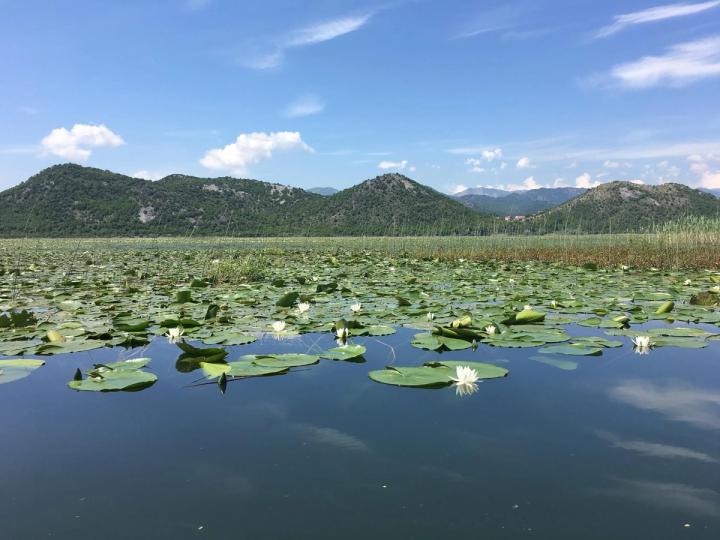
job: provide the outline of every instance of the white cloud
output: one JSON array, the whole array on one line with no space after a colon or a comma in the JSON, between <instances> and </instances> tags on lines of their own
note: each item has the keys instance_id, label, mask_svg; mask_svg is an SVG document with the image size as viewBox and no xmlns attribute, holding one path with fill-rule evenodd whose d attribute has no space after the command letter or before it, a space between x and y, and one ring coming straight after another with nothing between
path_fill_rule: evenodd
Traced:
<instances>
[{"instance_id":1,"label":"white cloud","mask_svg":"<svg viewBox=\"0 0 720 540\"><path fill-rule=\"evenodd\" d=\"M670 47L663 56L646 56L636 61L615 66L611 71L610 76L623 87L636 89L646 88L666 83L675 86L681 86L704 78L720 76L720 35L684 43Z\"/></svg>"},{"instance_id":2,"label":"white cloud","mask_svg":"<svg viewBox=\"0 0 720 540\"><path fill-rule=\"evenodd\" d=\"M366 24L371 18L370 14L344 17L320 23L303 28L295 32L291 38L287 42L287 47L296 47L328 41L349 33L356 31Z\"/></svg>"},{"instance_id":3,"label":"white cloud","mask_svg":"<svg viewBox=\"0 0 720 540\"><path fill-rule=\"evenodd\" d=\"M299 150L311 152L315 151L303 141L299 132L273 132L269 133L259 132L240 134L234 143L229 144L222 148L211 149L206 152L200 163L207 168L215 170L227 170L236 175L242 175L246 174L248 167L261 161L271 158L274 151Z\"/></svg>"},{"instance_id":4,"label":"white cloud","mask_svg":"<svg viewBox=\"0 0 720 540\"><path fill-rule=\"evenodd\" d=\"M104 125L75 124L70 130L63 128L53 129L41 142L42 153L51 154L72 160L85 161L90 157L92 151L88 148L107 147L115 147L125 144L124 140L118 135L114 133Z\"/></svg>"},{"instance_id":5,"label":"white cloud","mask_svg":"<svg viewBox=\"0 0 720 540\"><path fill-rule=\"evenodd\" d=\"M167 176L166 173L159 171L140 170L135 172L131 175L134 179L135 178L150 180L154 181L159 180Z\"/></svg>"},{"instance_id":6,"label":"white cloud","mask_svg":"<svg viewBox=\"0 0 720 540\"><path fill-rule=\"evenodd\" d=\"M481 154L488 162L491 162L502 157L502 149L498 148L488 150L483 150Z\"/></svg>"},{"instance_id":7,"label":"white cloud","mask_svg":"<svg viewBox=\"0 0 720 540\"><path fill-rule=\"evenodd\" d=\"M553 187L555 188L560 187L565 187L566 185L566 179L562 177L557 177L553 182L552 188Z\"/></svg>"},{"instance_id":8,"label":"white cloud","mask_svg":"<svg viewBox=\"0 0 720 540\"><path fill-rule=\"evenodd\" d=\"M603 167L608 168L614 169L620 167L620 163L615 161L606 160L603 164Z\"/></svg>"},{"instance_id":9,"label":"white cloud","mask_svg":"<svg viewBox=\"0 0 720 540\"><path fill-rule=\"evenodd\" d=\"M500 189L506 191L523 191L542 188L547 186L537 183L532 175L521 183L517 184L500 184L491 186L487 186L496 189Z\"/></svg>"},{"instance_id":10,"label":"white cloud","mask_svg":"<svg viewBox=\"0 0 720 540\"><path fill-rule=\"evenodd\" d=\"M459 155L481 155L486 161L491 162L496 159L502 158L502 148L496 148L492 149L477 147L461 147L447 150L447 153Z\"/></svg>"},{"instance_id":11,"label":"white cloud","mask_svg":"<svg viewBox=\"0 0 720 540\"><path fill-rule=\"evenodd\" d=\"M285 111L285 116L293 118L298 117L303 117L317 114L323 111L326 105L316 96L312 95L307 95L299 98L289 105Z\"/></svg>"},{"instance_id":12,"label":"white cloud","mask_svg":"<svg viewBox=\"0 0 720 540\"><path fill-rule=\"evenodd\" d=\"M600 185L601 182L593 181L590 174L586 172L579 176L575 179L575 183L576 187L589 189Z\"/></svg>"},{"instance_id":13,"label":"white cloud","mask_svg":"<svg viewBox=\"0 0 720 540\"><path fill-rule=\"evenodd\" d=\"M458 184L454 186L450 189L451 194L457 194L467 190L469 188L465 185L462 184Z\"/></svg>"},{"instance_id":14,"label":"white cloud","mask_svg":"<svg viewBox=\"0 0 720 540\"><path fill-rule=\"evenodd\" d=\"M531 163L529 158L527 157L522 157L517 161L516 166L516 168L521 169L529 168L531 167Z\"/></svg>"},{"instance_id":15,"label":"white cloud","mask_svg":"<svg viewBox=\"0 0 720 540\"><path fill-rule=\"evenodd\" d=\"M378 168L382 170L394 169L403 170L408 166L408 161L404 160L397 162L390 161L384 160L378 164Z\"/></svg>"},{"instance_id":16,"label":"white cloud","mask_svg":"<svg viewBox=\"0 0 720 540\"><path fill-rule=\"evenodd\" d=\"M682 16L686 16L702 12L716 7L720 5L720 1L707 1L693 4L681 3L670 4L652 7L644 10L615 16L613 23L600 29L595 35L596 38L603 38L614 34L628 27L641 24L659 21Z\"/></svg>"},{"instance_id":17,"label":"white cloud","mask_svg":"<svg viewBox=\"0 0 720 540\"><path fill-rule=\"evenodd\" d=\"M720 189L720 157L710 154L703 155L693 154L686 159L690 162L690 170L699 176L698 181L698 187L709 189ZM716 165L719 168L715 169Z\"/></svg>"},{"instance_id":18,"label":"white cloud","mask_svg":"<svg viewBox=\"0 0 720 540\"><path fill-rule=\"evenodd\" d=\"M370 21L372 13L368 14L342 17L301 28L278 40L272 48L265 50L245 53L240 61L243 66L253 69L263 70L277 67L283 62L286 50L326 42L360 29Z\"/></svg>"},{"instance_id":19,"label":"white cloud","mask_svg":"<svg viewBox=\"0 0 720 540\"><path fill-rule=\"evenodd\" d=\"M500 169L503 170L507 167L507 163L506 162L502 162L500 165Z\"/></svg>"}]
</instances>

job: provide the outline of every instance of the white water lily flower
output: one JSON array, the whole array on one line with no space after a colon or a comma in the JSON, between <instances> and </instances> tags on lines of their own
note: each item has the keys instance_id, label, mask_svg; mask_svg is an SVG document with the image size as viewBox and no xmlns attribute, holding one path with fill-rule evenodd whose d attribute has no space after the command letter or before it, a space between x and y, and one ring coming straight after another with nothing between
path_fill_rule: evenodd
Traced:
<instances>
[{"instance_id":1,"label":"white water lily flower","mask_svg":"<svg viewBox=\"0 0 720 540\"><path fill-rule=\"evenodd\" d=\"M273 331L279 333L285 330L287 324L283 321L276 321L272 323L272 327Z\"/></svg>"},{"instance_id":2,"label":"white water lily flower","mask_svg":"<svg viewBox=\"0 0 720 540\"><path fill-rule=\"evenodd\" d=\"M683 284L686 285L686 286L691 284L693 282L689 279L686 279Z\"/></svg>"},{"instance_id":3,"label":"white water lily flower","mask_svg":"<svg viewBox=\"0 0 720 540\"><path fill-rule=\"evenodd\" d=\"M435 314L431 312L428 312L427 315L427 320L430 321L434 320L435 318Z\"/></svg>"},{"instance_id":4,"label":"white water lily flower","mask_svg":"<svg viewBox=\"0 0 720 540\"><path fill-rule=\"evenodd\" d=\"M621 267L620 267L622 271L626 271L629 270L629 266L627 265L621 265Z\"/></svg>"},{"instance_id":5,"label":"white water lily flower","mask_svg":"<svg viewBox=\"0 0 720 540\"><path fill-rule=\"evenodd\" d=\"M184 333L184 329L180 327L173 328L169 328L167 333L165 335L167 338L169 343L174 344L182 341L182 337Z\"/></svg>"},{"instance_id":6,"label":"white water lily flower","mask_svg":"<svg viewBox=\"0 0 720 540\"><path fill-rule=\"evenodd\" d=\"M654 345L650 340L650 336L638 336L632 339L632 343L634 344L634 349L636 353L641 354L648 354L650 350Z\"/></svg>"},{"instance_id":7,"label":"white water lily flower","mask_svg":"<svg viewBox=\"0 0 720 540\"><path fill-rule=\"evenodd\" d=\"M347 327L343 327L341 328L337 328L336 330L336 334L337 338L344 341L345 340L349 337L349 331Z\"/></svg>"},{"instance_id":8,"label":"white water lily flower","mask_svg":"<svg viewBox=\"0 0 720 540\"><path fill-rule=\"evenodd\" d=\"M210 264L217 265L220 263L220 259L214 259L210 262L212 263Z\"/></svg>"},{"instance_id":9,"label":"white water lily flower","mask_svg":"<svg viewBox=\"0 0 720 540\"><path fill-rule=\"evenodd\" d=\"M306 302L302 302L298 304L297 308L299 313L303 313L307 312L310 308L310 304Z\"/></svg>"},{"instance_id":10,"label":"white water lily flower","mask_svg":"<svg viewBox=\"0 0 720 540\"><path fill-rule=\"evenodd\" d=\"M497 330L496 326L492 325L490 325L484 328L485 332L489 335L493 335L495 334Z\"/></svg>"},{"instance_id":11,"label":"white water lily flower","mask_svg":"<svg viewBox=\"0 0 720 540\"><path fill-rule=\"evenodd\" d=\"M350 308L353 313L357 313L362 310L362 304L358 302L350 306Z\"/></svg>"},{"instance_id":12,"label":"white water lily flower","mask_svg":"<svg viewBox=\"0 0 720 540\"><path fill-rule=\"evenodd\" d=\"M556 300L552 300L550 303L551 307L553 308L557 308L558 306L558 304Z\"/></svg>"},{"instance_id":13,"label":"white water lily flower","mask_svg":"<svg viewBox=\"0 0 720 540\"><path fill-rule=\"evenodd\" d=\"M467 366L457 366L456 371L456 377L451 377L451 380L453 380L457 395L466 395L474 393L477 389L477 385L476 383L479 379L477 371Z\"/></svg>"},{"instance_id":14,"label":"white water lily flower","mask_svg":"<svg viewBox=\"0 0 720 540\"><path fill-rule=\"evenodd\" d=\"M523 307L523 310L527 311L532 310L532 306L528 304Z\"/></svg>"}]
</instances>

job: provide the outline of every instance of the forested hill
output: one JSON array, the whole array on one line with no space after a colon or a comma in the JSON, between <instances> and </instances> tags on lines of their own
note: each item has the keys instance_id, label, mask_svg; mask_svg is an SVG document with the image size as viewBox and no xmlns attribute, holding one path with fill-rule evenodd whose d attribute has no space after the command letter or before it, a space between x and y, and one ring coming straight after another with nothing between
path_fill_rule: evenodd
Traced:
<instances>
[{"instance_id":1,"label":"forested hill","mask_svg":"<svg viewBox=\"0 0 720 540\"><path fill-rule=\"evenodd\" d=\"M108 171L71 164L49 167L15 187L0 193L0 236L119 236L158 235L241 235L248 236L285 235L476 234L487 225L489 218L472 211L450 198L401 175L387 174L329 196L325 196L285 185L229 177L205 179L182 175L172 175L155 182L126 176Z\"/></svg>"},{"instance_id":2,"label":"forested hill","mask_svg":"<svg viewBox=\"0 0 720 540\"><path fill-rule=\"evenodd\" d=\"M720 199L710 194L679 184L648 186L622 182L613 182L596 187L569 201L519 222L505 220L471 209L452 198L399 174L386 174L330 195L323 195L281 184L227 177L206 179L183 175L171 175L154 182L98 169L66 164L48 168L18 185L0 193L0 236L17 237L236 235L241 236L340 235L468 235L502 232L527 234L561 232L579 233L644 231L671 220L692 216L719 217Z\"/></svg>"},{"instance_id":3,"label":"forested hill","mask_svg":"<svg viewBox=\"0 0 720 540\"><path fill-rule=\"evenodd\" d=\"M669 183L654 186L637 184L628 182L609 182L589 190L578 197L534 217L528 221L528 228L536 232L562 231L567 232L600 233L649 231L666 222L685 218L690 216L716 218L720 217L720 199L709 193L691 188L683 184Z\"/></svg>"}]
</instances>

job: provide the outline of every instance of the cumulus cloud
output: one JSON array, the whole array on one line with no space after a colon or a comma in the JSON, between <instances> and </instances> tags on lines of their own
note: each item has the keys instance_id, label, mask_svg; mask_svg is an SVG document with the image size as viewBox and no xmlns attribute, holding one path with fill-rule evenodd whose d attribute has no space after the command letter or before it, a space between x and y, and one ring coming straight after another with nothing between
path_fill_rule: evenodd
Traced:
<instances>
[{"instance_id":1,"label":"cumulus cloud","mask_svg":"<svg viewBox=\"0 0 720 540\"><path fill-rule=\"evenodd\" d=\"M531 167L531 163L529 158L527 157L522 157L517 161L516 166L516 168L521 169L529 168Z\"/></svg>"},{"instance_id":2,"label":"cumulus cloud","mask_svg":"<svg viewBox=\"0 0 720 540\"><path fill-rule=\"evenodd\" d=\"M249 166L255 164L272 157L274 151L303 150L309 152L315 151L303 141L299 132L285 132L257 132L240 134L234 142L223 147L208 150L200 161L201 165L214 170L226 170L237 176L246 174Z\"/></svg>"},{"instance_id":3,"label":"cumulus cloud","mask_svg":"<svg viewBox=\"0 0 720 540\"><path fill-rule=\"evenodd\" d=\"M707 154L703 155L697 154L693 154L686 157L690 165L690 170L694 173L698 175L698 187L709 189L720 189L720 157L713 154Z\"/></svg>"},{"instance_id":4,"label":"cumulus cloud","mask_svg":"<svg viewBox=\"0 0 720 540\"><path fill-rule=\"evenodd\" d=\"M394 169L403 170L408 167L408 160L403 160L396 162L391 161L387 160L383 160L378 164L378 168L382 170ZM411 171L416 169L414 167L410 167Z\"/></svg>"},{"instance_id":5,"label":"cumulus cloud","mask_svg":"<svg viewBox=\"0 0 720 540\"><path fill-rule=\"evenodd\" d=\"M655 22L672 18L691 15L698 13L720 6L720 1L707 1L705 2L691 4L685 3L679 3L657 6L635 12L615 16L613 23L598 30L595 35L596 38L602 38L610 36L627 28L635 25Z\"/></svg>"},{"instance_id":6,"label":"cumulus cloud","mask_svg":"<svg viewBox=\"0 0 720 540\"><path fill-rule=\"evenodd\" d=\"M324 102L314 95L307 95L299 98L288 106L285 111L285 116L292 118L309 116L320 113L324 110L325 106Z\"/></svg>"},{"instance_id":7,"label":"cumulus cloud","mask_svg":"<svg viewBox=\"0 0 720 540\"><path fill-rule=\"evenodd\" d=\"M575 183L576 187L589 189L600 185L600 182L592 180L590 174L586 172L579 176L575 179Z\"/></svg>"},{"instance_id":8,"label":"cumulus cloud","mask_svg":"<svg viewBox=\"0 0 720 540\"><path fill-rule=\"evenodd\" d=\"M458 184L454 186L450 189L451 194L457 194L467 190L468 186L462 184Z\"/></svg>"},{"instance_id":9,"label":"cumulus cloud","mask_svg":"<svg viewBox=\"0 0 720 540\"><path fill-rule=\"evenodd\" d=\"M541 184L536 181L533 176L528 177L522 182L518 184L502 184L490 186L495 189L499 189L507 191L523 191L542 188L547 186Z\"/></svg>"},{"instance_id":10,"label":"cumulus cloud","mask_svg":"<svg viewBox=\"0 0 720 540\"><path fill-rule=\"evenodd\" d=\"M645 56L636 61L618 65L611 70L611 78L624 87L634 89L646 88L663 84L682 86L701 79L720 76L720 36L714 36L702 39L671 46L663 56Z\"/></svg>"},{"instance_id":11,"label":"cumulus cloud","mask_svg":"<svg viewBox=\"0 0 720 540\"><path fill-rule=\"evenodd\" d=\"M162 179L167 175L164 172L158 171L140 170L135 172L131 176L135 178L150 180L156 181Z\"/></svg>"},{"instance_id":12,"label":"cumulus cloud","mask_svg":"<svg viewBox=\"0 0 720 540\"><path fill-rule=\"evenodd\" d=\"M89 148L110 147L115 147L125 144L124 140L104 125L76 124L70 130L63 128L55 128L40 142L43 153L50 154L77 161L86 161L93 151Z\"/></svg>"}]
</instances>

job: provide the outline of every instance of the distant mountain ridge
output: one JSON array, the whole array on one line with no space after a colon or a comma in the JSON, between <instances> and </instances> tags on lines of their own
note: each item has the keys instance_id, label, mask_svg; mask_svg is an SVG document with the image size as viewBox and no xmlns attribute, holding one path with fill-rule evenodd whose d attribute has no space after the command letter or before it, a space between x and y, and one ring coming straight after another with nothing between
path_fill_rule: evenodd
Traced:
<instances>
[{"instance_id":1,"label":"distant mountain ridge","mask_svg":"<svg viewBox=\"0 0 720 540\"><path fill-rule=\"evenodd\" d=\"M569 201L546 211L533 218L529 224L534 230L542 232L555 231L600 233L625 232L650 230L663 223L691 216L714 218L720 218L720 199L713 195L690 187L683 184L669 183L658 185L641 185L628 182L615 181L600 185Z\"/></svg>"},{"instance_id":2,"label":"distant mountain ridge","mask_svg":"<svg viewBox=\"0 0 720 540\"><path fill-rule=\"evenodd\" d=\"M454 197L460 202L471 209L481 212L500 216L533 214L559 205L586 192L586 188L560 187L558 188L542 188L519 191L507 191L491 188L475 188L458 193ZM483 194L488 191L492 194Z\"/></svg>"},{"instance_id":3,"label":"distant mountain ridge","mask_svg":"<svg viewBox=\"0 0 720 540\"><path fill-rule=\"evenodd\" d=\"M108 171L71 164L49 167L16 186L0 193L0 236L71 236L202 235L286 235L475 234L482 230L488 219L440 193L398 174L386 174L329 196L325 196L281 184L227 177L207 179L175 174L156 181L143 180Z\"/></svg>"},{"instance_id":4,"label":"distant mountain ridge","mask_svg":"<svg viewBox=\"0 0 720 540\"><path fill-rule=\"evenodd\" d=\"M573 232L582 233L643 231L671 220L689 216L720 217L720 200L716 196L679 184L647 186L623 182L612 182L586 191L552 208L536 211L537 205L554 205L555 201L575 195L574 188L532 190L494 198L473 193L457 198L449 197L400 174L385 174L330 195L322 195L282 184L230 177L204 178L175 174L154 182L94 168L67 164L49 167L18 185L0 193L0 237L69 237L225 235L233 236L481 235L499 232L532 234L554 232ZM479 212L467 203L478 196L506 202L502 212L495 209L497 216ZM529 215L526 220L507 222L499 215ZM489 203L483 199L486 211Z\"/></svg>"},{"instance_id":5,"label":"distant mountain ridge","mask_svg":"<svg viewBox=\"0 0 720 540\"><path fill-rule=\"evenodd\" d=\"M331 187L315 187L307 190L308 192L317 194L325 196L328 196L333 195L339 191L339 190L336 189Z\"/></svg>"}]
</instances>

